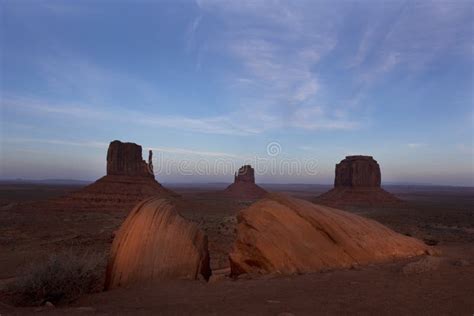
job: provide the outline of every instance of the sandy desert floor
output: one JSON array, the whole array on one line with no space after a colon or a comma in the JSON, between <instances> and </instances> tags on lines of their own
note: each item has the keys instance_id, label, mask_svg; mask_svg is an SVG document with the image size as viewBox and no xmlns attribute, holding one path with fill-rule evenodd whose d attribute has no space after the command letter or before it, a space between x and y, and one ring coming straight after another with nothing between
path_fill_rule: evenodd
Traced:
<instances>
[{"instance_id":1,"label":"sandy desert floor","mask_svg":"<svg viewBox=\"0 0 474 316\"><path fill-rule=\"evenodd\" d=\"M148 284L87 295L70 305L60 305L55 308L33 307L12 308L3 290L8 282L21 275L24 267L32 262L41 261L51 253L65 249L76 249L107 253L113 238L113 234L127 215L126 211L50 209L46 200L80 188L76 186L8 183L0 186L0 314L26 314L39 312L57 314L110 313L151 314L277 315L352 314L439 314L474 315L474 188L423 186L388 186L384 188L407 202L395 207L362 207L348 206L344 209L376 220L403 234L408 234L436 245L443 255L426 260L418 258L391 263L287 277L268 276L257 279L244 279L232 280L225 277L228 267L227 255L234 240L235 214L253 202L222 197L218 192L226 185L173 185L167 186L182 196L175 202L182 215L198 224L208 234L212 268L215 274L208 283L201 281L179 281ZM264 185L266 190L286 193L295 197L311 200L331 187L321 185ZM407 272L406 265L421 260L422 271Z\"/></svg>"}]
</instances>

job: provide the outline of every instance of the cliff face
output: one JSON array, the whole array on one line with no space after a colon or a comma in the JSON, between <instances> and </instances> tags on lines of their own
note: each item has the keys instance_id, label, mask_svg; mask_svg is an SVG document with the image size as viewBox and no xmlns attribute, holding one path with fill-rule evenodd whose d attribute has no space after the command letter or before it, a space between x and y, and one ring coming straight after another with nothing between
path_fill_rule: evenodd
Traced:
<instances>
[{"instance_id":1,"label":"cliff face","mask_svg":"<svg viewBox=\"0 0 474 316\"><path fill-rule=\"evenodd\" d=\"M110 143L107 153L107 174L93 183L81 189L55 201L56 205L63 208L71 208L89 210L129 210L137 203L145 198L153 196L170 197L177 196L177 194L163 187L155 178L153 173L152 156L152 152L149 150L148 163L142 159L142 148L139 144L123 142L116 140Z\"/></svg>"},{"instance_id":2,"label":"cliff face","mask_svg":"<svg viewBox=\"0 0 474 316\"><path fill-rule=\"evenodd\" d=\"M142 177L149 177L154 178L151 161L147 164L142 158L142 147L134 143L122 143L121 141L115 140L110 143L107 154L107 175L131 176ZM151 158L151 150L149 158Z\"/></svg>"},{"instance_id":3,"label":"cliff face","mask_svg":"<svg viewBox=\"0 0 474 316\"><path fill-rule=\"evenodd\" d=\"M335 181L334 183L335 187L380 187L381 183L381 175L380 168L376 160L375 160L370 156L348 156L337 165L336 164Z\"/></svg>"},{"instance_id":4,"label":"cliff face","mask_svg":"<svg viewBox=\"0 0 474 316\"><path fill-rule=\"evenodd\" d=\"M234 178L234 183L241 182L255 183L255 173L253 168L249 165L245 165L241 167L235 175Z\"/></svg>"},{"instance_id":5,"label":"cliff face","mask_svg":"<svg viewBox=\"0 0 474 316\"><path fill-rule=\"evenodd\" d=\"M358 156L348 156L336 165L335 174L334 188L327 192L317 197L314 202L331 206L358 205L370 205L374 206L389 205L402 202L398 198L381 188L381 173L379 164L370 156L356 155Z\"/></svg>"}]
</instances>

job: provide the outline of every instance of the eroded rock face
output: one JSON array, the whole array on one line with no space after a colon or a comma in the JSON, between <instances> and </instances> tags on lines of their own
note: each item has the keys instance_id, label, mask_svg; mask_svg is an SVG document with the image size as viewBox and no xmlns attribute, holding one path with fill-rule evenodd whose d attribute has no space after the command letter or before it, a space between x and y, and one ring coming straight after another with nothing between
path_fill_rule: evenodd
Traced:
<instances>
[{"instance_id":1,"label":"eroded rock face","mask_svg":"<svg viewBox=\"0 0 474 316\"><path fill-rule=\"evenodd\" d=\"M336 164L335 181L334 183L335 187L380 187L381 183L381 175L380 168L376 160L375 160L370 156L348 156L337 165Z\"/></svg>"},{"instance_id":2,"label":"eroded rock face","mask_svg":"<svg viewBox=\"0 0 474 316\"><path fill-rule=\"evenodd\" d=\"M255 173L253 168L249 165L245 165L240 168L239 169L234 176L234 183L241 182L255 183Z\"/></svg>"},{"instance_id":3,"label":"eroded rock face","mask_svg":"<svg viewBox=\"0 0 474 316\"><path fill-rule=\"evenodd\" d=\"M153 173L146 162L142 158L142 147L134 143L126 143L116 140L110 143L107 154L107 175L135 176L140 177L154 177Z\"/></svg>"},{"instance_id":4,"label":"eroded rock face","mask_svg":"<svg viewBox=\"0 0 474 316\"><path fill-rule=\"evenodd\" d=\"M69 209L73 207L74 209L110 211L130 210L140 201L151 196L172 197L178 196L175 192L163 187L155 178L153 173L152 154L150 149L147 164L142 158L142 147L134 143L124 143L116 140L111 142L107 154L107 174L93 183L75 192L69 194L54 201L54 206Z\"/></svg>"},{"instance_id":5,"label":"eroded rock face","mask_svg":"<svg viewBox=\"0 0 474 316\"><path fill-rule=\"evenodd\" d=\"M249 165L243 165L234 176L234 183L227 187L224 191L225 195L237 198L248 199L257 199L262 197L266 195L267 191L255 184L255 172L253 168Z\"/></svg>"},{"instance_id":6,"label":"eroded rock face","mask_svg":"<svg viewBox=\"0 0 474 316\"><path fill-rule=\"evenodd\" d=\"M237 237L229 257L231 265L231 274L235 276L246 273L251 274L292 274L314 272L330 268L342 268L392 260L396 258L416 256L426 254L430 247L419 240L396 233L378 222L336 209L318 205L302 200L279 195L270 195L252 205L238 214Z\"/></svg>"},{"instance_id":7,"label":"eroded rock face","mask_svg":"<svg viewBox=\"0 0 474 316\"><path fill-rule=\"evenodd\" d=\"M207 245L207 238L197 226L183 218L167 200L158 198L150 198L138 204L129 215L118 231L112 245L107 271L105 288L109 289L130 284L154 280L177 279L196 279L201 275L207 280L210 276L209 255Z\"/></svg>"},{"instance_id":8,"label":"eroded rock face","mask_svg":"<svg viewBox=\"0 0 474 316\"><path fill-rule=\"evenodd\" d=\"M380 167L377 162L370 156L348 156L338 164L336 164L334 188L316 198L314 203L320 203L336 207L340 207L349 205L380 206L398 204L403 202L390 193L381 188L381 174Z\"/></svg>"}]
</instances>

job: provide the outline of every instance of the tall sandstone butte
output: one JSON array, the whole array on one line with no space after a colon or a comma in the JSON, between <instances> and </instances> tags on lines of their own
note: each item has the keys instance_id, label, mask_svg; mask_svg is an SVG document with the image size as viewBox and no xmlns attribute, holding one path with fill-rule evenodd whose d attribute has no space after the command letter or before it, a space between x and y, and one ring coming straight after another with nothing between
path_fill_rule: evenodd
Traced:
<instances>
[{"instance_id":1,"label":"tall sandstone butte","mask_svg":"<svg viewBox=\"0 0 474 316\"><path fill-rule=\"evenodd\" d=\"M235 173L234 178L234 183L241 182L255 183L255 172L251 165L244 165Z\"/></svg>"},{"instance_id":2,"label":"tall sandstone butte","mask_svg":"<svg viewBox=\"0 0 474 316\"><path fill-rule=\"evenodd\" d=\"M376 160L374 160L372 156L364 156L359 155L355 156L348 156L339 163L336 166L334 186L337 187L380 187L381 183L381 175L380 168Z\"/></svg>"},{"instance_id":3,"label":"tall sandstone butte","mask_svg":"<svg viewBox=\"0 0 474 316\"><path fill-rule=\"evenodd\" d=\"M148 165L142 158L142 147L138 144L127 142L125 143L115 140L110 143L107 153L107 175L146 177L150 177L155 178L149 165L151 162L150 160Z\"/></svg>"},{"instance_id":4,"label":"tall sandstone butte","mask_svg":"<svg viewBox=\"0 0 474 316\"><path fill-rule=\"evenodd\" d=\"M230 185L224 190L224 194L231 197L247 199L255 199L263 197L268 192L256 184L255 183L255 172L251 165L244 165L235 173L234 178L234 183Z\"/></svg>"},{"instance_id":5,"label":"tall sandstone butte","mask_svg":"<svg viewBox=\"0 0 474 316\"><path fill-rule=\"evenodd\" d=\"M142 158L142 147L137 144L115 140L110 143L107 153L107 174L93 183L56 201L56 205L60 207L64 207L89 210L131 210L136 203L148 197L155 196L170 197L177 196L177 194L163 187L160 183L156 181L153 171L152 158L152 152L149 150L149 160L147 164Z\"/></svg>"},{"instance_id":6,"label":"tall sandstone butte","mask_svg":"<svg viewBox=\"0 0 474 316\"><path fill-rule=\"evenodd\" d=\"M316 198L314 202L333 206L352 205L377 205L392 204L401 202L399 199L381 188L381 173L379 164L374 160L372 156L355 155L353 156L348 156L336 165L335 172L334 188Z\"/></svg>"}]
</instances>

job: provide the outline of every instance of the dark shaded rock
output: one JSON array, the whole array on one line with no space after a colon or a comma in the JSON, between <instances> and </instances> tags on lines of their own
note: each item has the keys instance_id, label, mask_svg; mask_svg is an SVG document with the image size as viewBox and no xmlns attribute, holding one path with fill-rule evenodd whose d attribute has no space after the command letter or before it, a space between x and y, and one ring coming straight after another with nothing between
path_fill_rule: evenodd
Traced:
<instances>
[{"instance_id":1,"label":"dark shaded rock","mask_svg":"<svg viewBox=\"0 0 474 316\"><path fill-rule=\"evenodd\" d=\"M231 197L246 199L257 199L262 197L266 195L267 191L255 184L255 172L253 168L249 165L244 165L235 173L234 178L234 183L229 186L224 190L224 194Z\"/></svg>"},{"instance_id":2,"label":"dark shaded rock","mask_svg":"<svg viewBox=\"0 0 474 316\"><path fill-rule=\"evenodd\" d=\"M134 143L126 143L116 140L110 143L107 154L107 175L133 176L142 177L154 177L153 173L149 166L142 158L142 147ZM149 161L151 158L151 150L150 152Z\"/></svg>"},{"instance_id":3,"label":"dark shaded rock","mask_svg":"<svg viewBox=\"0 0 474 316\"><path fill-rule=\"evenodd\" d=\"M89 210L131 210L136 203L148 197L156 196L167 197L176 197L178 195L172 191L163 187L160 183L156 181L153 173L152 156L152 150L149 151L148 164L142 159L142 147L134 143L124 143L117 140L111 142L107 152L107 174L93 183L85 187L80 190L67 195L54 201L55 205L62 208L69 208Z\"/></svg>"},{"instance_id":4,"label":"dark shaded rock","mask_svg":"<svg viewBox=\"0 0 474 316\"><path fill-rule=\"evenodd\" d=\"M381 175L380 168L376 160L375 160L370 156L364 156L359 155L355 156L348 156L338 164L336 166L334 187L380 187L381 183Z\"/></svg>"},{"instance_id":5,"label":"dark shaded rock","mask_svg":"<svg viewBox=\"0 0 474 316\"><path fill-rule=\"evenodd\" d=\"M425 244L432 246L434 246L438 244L440 242L437 240L428 238L424 238L423 240Z\"/></svg>"},{"instance_id":6,"label":"dark shaded rock","mask_svg":"<svg viewBox=\"0 0 474 316\"><path fill-rule=\"evenodd\" d=\"M380 168L376 160L371 156L355 155L357 156L348 156L336 165L335 174L334 188L316 198L314 202L336 207L348 205L374 206L399 204L401 200L381 188L381 173Z\"/></svg>"},{"instance_id":7,"label":"dark shaded rock","mask_svg":"<svg viewBox=\"0 0 474 316\"><path fill-rule=\"evenodd\" d=\"M244 182L255 183L255 173L253 168L249 165L244 165L235 173L234 178L234 183L240 182Z\"/></svg>"}]
</instances>

